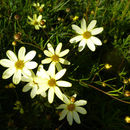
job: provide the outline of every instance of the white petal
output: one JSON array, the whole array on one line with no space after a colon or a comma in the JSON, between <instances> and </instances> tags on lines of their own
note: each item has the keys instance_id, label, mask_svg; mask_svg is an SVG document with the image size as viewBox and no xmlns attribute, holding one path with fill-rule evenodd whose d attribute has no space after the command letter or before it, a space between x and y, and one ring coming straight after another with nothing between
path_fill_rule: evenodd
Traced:
<instances>
[{"instance_id":1,"label":"white petal","mask_svg":"<svg viewBox=\"0 0 130 130\"><path fill-rule=\"evenodd\" d=\"M87 41L87 45L88 47L91 51L95 51L95 46L93 42L89 39Z\"/></svg>"},{"instance_id":2,"label":"white petal","mask_svg":"<svg viewBox=\"0 0 130 130\"><path fill-rule=\"evenodd\" d=\"M92 36L93 35L96 35L102 32L103 31L103 27L99 27L101 28L96 28L91 31Z\"/></svg>"},{"instance_id":3,"label":"white petal","mask_svg":"<svg viewBox=\"0 0 130 130\"><path fill-rule=\"evenodd\" d=\"M17 57L16 57L15 53L9 50L6 52L7 57L12 61L16 61L15 62L17 61Z\"/></svg>"},{"instance_id":4,"label":"white petal","mask_svg":"<svg viewBox=\"0 0 130 130\"><path fill-rule=\"evenodd\" d=\"M85 108L81 107L76 107L75 110L80 113L83 114L87 114L87 110L86 112Z\"/></svg>"},{"instance_id":5,"label":"white petal","mask_svg":"<svg viewBox=\"0 0 130 130\"><path fill-rule=\"evenodd\" d=\"M11 77L14 73L15 72L15 68L9 68L5 70L2 76L3 79L7 79Z\"/></svg>"},{"instance_id":6,"label":"white petal","mask_svg":"<svg viewBox=\"0 0 130 130\"><path fill-rule=\"evenodd\" d=\"M87 29L87 31L91 31L95 26L97 22L96 20L92 20L88 26Z\"/></svg>"},{"instance_id":7,"label":"white petal","mask_svg":"<svg viewBox=\"0 0 130 130\"><path fill-rule=\"evenodd\" d=\"M79 116L77 112L73 111L73 117L76 123L80 124L81 122Z\"/></svg>"},{"instance_id":8,"label":"white petal","mask_svg":"<svg viewBox=\"0 0 130 130\"><path fill-rule=\"evenodd\" d=\"M22 69L22 74L27 76L31 76L31 70L30 70L25 67Z\"/></svg>"},{"instance_id":9,"label":"white petal","mask_svg":"<svg viewBox=\"0 0 130 130\"><path fill-rule=\"evenodd\" d=\"M19 84L19 83L21 80L21 70L18 70L14 73L13 78L13 83L15 84Z\"/></svg>"},{"instance_id":10,"label":"white petal","mask_svg":"<svg viewBox=\"0 0 130 130\"><path fill-rule=\"evenodd\" d=\"M41 29L39 27L39 25L35 25L35 29L37 30Z\"/></svg>"},{"instance_id":11,"label":"white petal","mask_svg":"<svg viewBox=\"0 0 130 130\"><path fill-rule=\"evenodd\" d=\"M54 99L54 89L52 88L50 88L48 92L48 99L49 103L52 103Z\"/></svg>"},{"instance_id":12,"label":"white petal","mask_svg":"<svg viewBox=\"0 0 130 130\"><path fill-rule=\"evenodd\" d=\"M51 77L54 78L55 78L55 63L53 61L49 66L48 72Z\"/></svg>"},{"instance_id":13,"label":"white petal","mask_svg":"<svg viewBox=\"0 0 130 130\"><path fill-rule=\"evenodd\" d=\"M85 100L79 100L74 103L76 106L82 106L87 104L87 101Z\"/></svg>"},{"instance_id":14,"label":"white petal","mask_svg":"<svg viewBox=\"0 0 130 130\"><path fill-rule=\"evenodd\" d=\"M34 14L33 17L34 20L38 19L37 18L37 14Z\"/></svg>"},{"instance_id":15,"label":"white petal","mask_svg":"<svg viewBox=\"0 0 130 130\"><path fill-rule=\"evenodd\" d=\"M72 112L70 110L67 114L67 120L70 126L71 124L72 126L73 120Z\"/></svg>"},{"instance_id":16,"label":"white petal","mask_svg":"<svg viewBox=\"0 0 130 130\"><path fill-rule=\"evenodd\" d=\"M78 50L80 53L85 47L87 41L84 39L79 43Z\"/></svg>"},{"instance_id":17,"label":"white petal","mask_svg":"<svg viewBox=\"0 0 130 130\"><path fill-rule=\"evenodd\" d=\"M25 62L30 61L35 57L36 53L36 51L31 51L27 53L24 60Z\"/></svg>"},{"instance_id":18,"label":"white petal","mask_svg":"<svg viewBox=\"0 0 130 130\"><path fill-rule=\"evenodd\" d=\"M66 104L70 104L71 102L64 93L63 96L63 102Z\"/></svg>"},{"instance_id":19,"label":"white petal","mask_svg":"<svg viewBox=\"0 0 130 130\"><path fill-rule=\"evenodd\" d=\"M37 67L38 64L36 62L32 61L25 63L25 67L29 69L33 69Z\"/></svg>"},{"instance_id":20,"label":"white petal","mask_svg":"<svg viewBox=\"0 0 130 130\"><path fill-rule=\"evenodd\" d=\"M63 69L61 70L56 74L55 79L58 80L59 79L65 74L66 70L67 69Z\"/></svg>"},{"instance_id":21,"label":"white petal","mask_svg":"<svg viewBox=\"0 0 130 130\"><path fill-rule=\"evenodd\" d=\"M32 84L30 83L28 83L23 87L22 92L26 92L30 90L32 88Z\"/></svg>"},{"instance_id":22,"label":"white petal","mask_svg":"<svg viewBox=\"0 0 130 130\"><path fill-rule=\"evenodd\" d=\"M31 98L34 98L36 95L37 89L37 85L33 86L33 87L30 94Z\"/></svg>"},{"instance_id":23,"label":"white petal","mask_svg":"<svg viewBox=\"0 0 130 130\"><path fill-rule=\"evenodd\" d=\"M59 54L59 57L62 57L69 53L69 49L67 49L63 51Z\"/></svg>"},{"instance_id":24,"label":"white petal","mask_svg":"<svg viewBox=\"0 0 130 130\"><path fill-rule=\"evenodd\" d=\"M82 29L78 26L73 24L72 27L72 29L76 31L76 33L81 34L83 33Z\"/></svg>"},{"instance_id":25,"label":"white petal","mask_svg":"<svg viewBox=\"0 0 130 130\"><path fill-rule=\"evenodd\" d=\"M40 22L42 18L42 15L39 15L37 21Z\"/></svg>"},{"instance_id":26,"label":"white petal","mask_svg":"<svg viewBox=\"0 0 130 130\"><path fill-rule=\"evenodd\" d=\"M66 81L57 81L56 84L61 87L71 87L72 85L72 84Z\"/></svg>"},{"instance_id":27,"label":"white petal","mask_svg":"<svg viewBox=\"0 0 130 130\"><path fill-rule=\"evenodd\" d=\"M21 81L28 82L30 82L34 79L30 76L23 75L21 78Z\"/></svg>"},{"instance_id":28,"label":"white petal","mask_svg":"<svg viewBox=\"0 0 130 130\"><path fill-rule=\"evenodd\" d=\"M24 60L26 50L25 47L21 47L18 52L18 59L20 60Z\"/></svg>"},{"instance_id":29,"label":"white petal","mask_svg":"<svg viewBox=\"0 0 130 130\"><path fill-rule=\"evenodd\" d=\"M70 65L70 62L69 61L62 58L59 58L59 62L66 65Z\"/></svg>"},{"instance_id":30,"label":"white petal","mask_svg":"<svg viewBox=\"0 0 130 130\"><path fill-rule=\"evenodd\" d=\"M51 62L53 60L51 58L47 58L41 61L42 64L47 64Z\"/></svg>"},{"instance_id":31,"label":"white petal","mask_svg":"<svg viewBox=\"0 0 130 130\"><path fill-rule=\"evenodd\" d=\"M62 43L59 43L56 48L55 52L58 56L60 52L62 47Z\"/></svg>"},{"instance_id":32,"label":"white petal","mask_svg":"<svg viewBox=\"0 0 130 130\"><path fill-rule=\"evenodd\" d=\"M55 109L64 109L68 106L66 104L62 104L60 105Z\"/></svg>"},{"instance_id":33,"label":"white petal","mask_svg":"<svg viewBox=\"0 0 130 130\"><path fill-rule=\"evenodd\" d=\"M60 115L59 121L60 120L64 119L67 114L68 111L67 110L63 110Z\"/></svg>"},{"instance_id":34,"label":"white petal","mask_svg":"<svg viewBox=\"0 0 130 130\"><path fill-rule=\"evenodd\" d=\"M47 86L42 86L45 84L40 85L42 84L39 84L40 89L37 90L37 94L41 94L46 91L49 87Z\"/></svg>"},{"instance_id":35,"label":"white petal","mask_svg":"<svg viewBox=\"0 0 130 130\"><path fill-rule=\"evenodd\" d=\"M83 38L83 36L81 35L74 37L69 40L70 43L76 43L82 40Z\"/></svg>"},{"instance_id":36,"label":"white petal","mask_svg":"<svg viewBox=\"0 0 130 130\"><path fill-rule=\"evenodd\" d=\"M31 22L33 19L29 16L28 17L28 18Z\"/></svg>"},{"instance_id":37,"label":"white petal","mask_svg":"<svg viewBox=\"0 0 130 130\"><path fill-rule=\"evenodd\" d=\"M84 18L81 20L81 27L84 32L86 32L86 22Z\"/></svg>"},{"instance_id":38,"label":"white petal","mask_svg":"<svg viewBox=\"0 0 130 130\"><path fill-rule=\"evenodd\" d=\"M6 59L2 59L1 61L0 59L0 64L5 67L10 67L14 66L14 62L13 62L10 60Z\"/></svg>"},{"instance_id":39,"label":"white petal","mask_svg":"<svg viewBox=\"0 0 130 130\"><path fill-rule=\"evenodd\" d=\"M40 93L42 97L46 97L46 92L44 91Z\"/></svg>"},{"instance_id":40,"label":"white petal","mask_svg":"<svg viewBox=\"0 0 130 130\"><path fill-rule=\"evenodd\" d=\"M53 88L55 89L55 92L58 98L62 100L63 100L63 95L61 91L58 87Z\"/></svg>"},{"instance_id":41,"label":"white petal","mask_svg":"<svg viewBox=\"0 0 130 130\"><path fill-rule=\"evenodd\" d=\"M54 50L51 44L49 42L47 45L49 51L53 54L54 54Z\"/></svg>"},{"instance_id":42,"label":"white petal","mask_svg":"<svg viewBox=\"0 0 130 130\"><path fill-rule=\"evenodd\" d=\"M47 50L45 50L44 53L46 56L51 57L52 57L53 54Z\"/></svg>"},{"instance_id":43,"label":"white petal","mask_svg":"<svg viewBox=\"0 0 130 130\"><path fill-rule=\"evenodd\" d=\"M58 62L55 64L58 71L58 72L63 69L60 63Z\"/></svg>"},{"instance_id":44,"label":"white petal","mask_svg":"<svg viewBox=\"0 0 130 130\"><path fill-rule=\"evenodd\" d=\"M102 44L101 40L96 37L93 36L90 38L95 45L97 45L101 46Z\"/></svg>"}]
</instances>

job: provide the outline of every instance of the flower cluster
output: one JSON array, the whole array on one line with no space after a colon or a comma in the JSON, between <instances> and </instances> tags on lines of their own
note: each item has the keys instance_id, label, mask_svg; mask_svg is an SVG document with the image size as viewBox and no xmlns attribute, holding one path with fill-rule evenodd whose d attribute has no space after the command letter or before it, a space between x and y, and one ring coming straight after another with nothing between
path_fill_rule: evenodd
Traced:
<instances>
[{"instance_id":1,"label":"flower cluster","mask_svg":"<svg viewBox=\"0 0 130 130\"><path fill-rule=\"evenodd\" d=\"M73 119L74 119L76 123L80 124L81 122L78 113L85 114L88 112L81 106L88 104L86 100L81 100L75 101L75 97L73 95L70 99L63 93L61 88L68 88L73 86L70 82L62 80L62 79L65 74L67 70L67 69L62 67L62 63L64 65L70 65L69 61L63 58L63 57L69 53L69 49L68 49L61 51L62 49L63 44L59 42L55 50L54 49L51 43L48 43L47 46L48 50L43 51L45 56L47 56L46 58L42 60L40 66L39 64L39 67L37 62L31 61L35 56L37 52L33 50L29 52L25 55L26 50L25 47L21 47L18 52L18 56L16 56L16 54L10 50L8 50L6 54L9 59L1 59L0 62L1 65L8 68L9 69L5 70L2 76L3 79L7 79L13 76L12 81L16 85L20 83L20 81L28 83L23 87L22 91L25 92L32 90L31 91L30 95L33 99L36 95L40 95L44 97L48 96L48 101L49 103L53 103L55 94L60 100L61 100L66 104L62 104L56 109L65 109L61 112L59 120L62 120L67 114L67 120L70 126L71 125L73 124ZM78 35L70 40L70 43L74 43L80 41L78 49L80 53L83 49L84 49L86 44L91 51L95 51L95 45L102 45L102 42L96 37L95 36L103 31L103 27L98 28L94 28L97 22L96 20L92 20L88 26L87 28L86 26L86 22L84 18L81 21L81 28L76 25L72 25L72 29L75 30ZM37 14L34 14L32 19L29 15L28 18L31 22L27 22L34 26L37 31L41 28L45 28L46 27L45 22L47 21L42 19L42 15L37 16ZM39 3L34 3L33 5L35 8L41 12L41 10L43 11L44 4L40 5ZM42 64L49 64L48 70L45 70L45 69ZM36 74L32 71L37 67L38 66L38 67Z\"/></svg>"}]
</instances>

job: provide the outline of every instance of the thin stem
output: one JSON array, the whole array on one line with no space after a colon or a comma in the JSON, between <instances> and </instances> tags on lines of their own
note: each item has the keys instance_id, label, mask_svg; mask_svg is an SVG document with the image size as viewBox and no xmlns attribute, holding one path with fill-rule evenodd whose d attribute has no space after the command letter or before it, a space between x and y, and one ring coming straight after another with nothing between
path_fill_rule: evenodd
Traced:
<instances>
[{"instance_id":1,"label":"thin stem","mask_svg":"<svg viewBox=\"0 0 130 130\"><path fill-rule=\"evenodd\" d=\"M39 49L39 50L43 51L43 49L38 46L31 43L27 43L20 40L18 40L19 43L29 45Z\"/></svg>"}]
</instances>

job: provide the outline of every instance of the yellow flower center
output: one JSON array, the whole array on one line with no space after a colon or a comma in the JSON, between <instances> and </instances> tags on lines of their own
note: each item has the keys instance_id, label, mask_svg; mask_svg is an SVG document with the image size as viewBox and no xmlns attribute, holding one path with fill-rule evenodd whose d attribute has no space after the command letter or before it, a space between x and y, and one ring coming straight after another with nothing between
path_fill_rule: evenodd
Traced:
<instances>
[{"instance_id":1,"label":"yellow flower center","mask_svg":"<svg viewBox=\"0 0 130 130\"><path fill-rule=\"evenodd\" d=\"M59 56L57 56L56 54L51 57L52 59L52 61L57 62L59 61Z\"/></svg>"},{"instance_id":2,"label":"yellow flower center","mask_svg":"<svg viewBox=\"0 0 130 130\"><path fill-rule=\"evenodd\" d=\"M34 25L38 25L38 23L35 19L34 24Z\"/></svg>"},{"instance_id":3,"label":"yellow flower center","mask_svg":"<svg viewBox=\"0 0 130 130\"><path fill-rule=\"evenodd\" d=\"M88 31L87 31L83 33L83 37L86 39L89 39L91 37L91 33Z\"/></svg>"},{"instance_id":4,"label":"yellow flower center","mask_svg":"<svg viewBox=\"0 0 130 130\"><path fill-rule=\"evenodd\" d=\"M56 85L56 80L52 78L48 81L48 85L51 87L55 87Z\"/></svg>"},{"instance_id":5,"label":"yellow flower center","mask_svg":"<svg viewBox=\"0 0 130 130\"><path fill-rule=\"evenodd\" d=\"M67 108L69 111L73 111L75 109L75 105L73 104L69 104L67 107Z\"/></svg>"},{"instance_id":6,"label":"yellow flower center","mask_svg":"<svg viewBox=\"0 0 130 130\"><path fill-rule=\"evenodd\" d=\"M21 69L22 70L24 66L24 61L20 60L19 60L15 63L15 67L18 69Z\"/></svg>"}]
</instances>

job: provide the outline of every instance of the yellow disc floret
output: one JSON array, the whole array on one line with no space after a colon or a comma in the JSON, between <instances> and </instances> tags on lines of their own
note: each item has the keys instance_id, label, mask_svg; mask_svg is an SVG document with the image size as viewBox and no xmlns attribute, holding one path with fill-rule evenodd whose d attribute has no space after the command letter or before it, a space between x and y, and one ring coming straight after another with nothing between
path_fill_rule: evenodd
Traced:
<instances>
[{"instance_id":1,"label":"yellow disc floret","mask_svg":"<svg viewBox=\"0 0 130 130\"><path fill-rule=\"evenodd\" d=\"M18 69L21 69L22 70L24 66L24 61L20 60L19 60L15 63L15 67Z\"/></svg>"},{"instance_id":2,"label":"yellow disc floret","mask_svg":"<svg viewBox=\"0 0 130 130\"><path fill-rule=\"evenodd\" d=\"M68 110L71 111L75 110L75 105L73 104L69 104L67 107Z\"/></svg>"},{"instance_id":3,"label":"yellow disc floret","mask_svg":"<svg viewBox=\"0 0 130 130\"><path fill-rule=\"evenodd\" d=\"M86 39L89 39L91 37L91 33L88 31L87 31L83 33L83 37Z\"/></svg>"},{"instance_id":4,"label":"yellow disc floret","mask_svg":"<svg viewBox=\"0 0 130 130\"><path fill-rule=\"evenodd\" d=\"M48 81L48 85L51 87L55 87L56 85L56 80L52 78Z\"/></svg>"},{"instance_id":5,"label":"yellow disc floret","mask_svg":"<svg viewBox=\"0 0 130 130\"><path fill-rule=\"evenodd\" d=\"M56 54L51 57L52 59L52 61L57 62L59 61L59 56L57 56Z\"/></svg>"}]
</instances>

